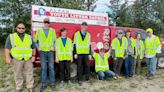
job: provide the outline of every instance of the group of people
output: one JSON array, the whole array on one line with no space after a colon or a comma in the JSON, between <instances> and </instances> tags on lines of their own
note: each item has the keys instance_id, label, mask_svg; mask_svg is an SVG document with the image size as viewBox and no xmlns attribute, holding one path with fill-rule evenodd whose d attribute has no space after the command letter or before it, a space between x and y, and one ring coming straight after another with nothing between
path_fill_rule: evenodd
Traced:
<instances>
[{"instance_id":1,"label":"group of people","mask_svg":"<svg viewBox=\"0 0 164 92\"><path fill-rule=\"evenodd\" d=\"M48 83L47 78L47 71L49 74L50 83L50 87L54 92L55 88L55 75L54 62L59 63L59 73L61 82L59 86L62 88L66 84L63 82L67 82L68 86L72 86L73 84L70 79L70 65L73 59L77 59L77 76L78 84L81 85L83 84L83 81L91 82L90 75L90 69L89 60L94 59L95 63L95 72L96 70L98 80L108 79L106 78L111 77L115 79L120 78L121 70L124 60L125 72L125 78L131 77L135 74L140 74L141 62L145 56L147 60L148 72L148 78L151 79L155 74L156 70L156 66L157 60L156 55L160 50L160 41L158 37L153 35L153 31L150 27L146 31L148 35L144 42L141 39L141 35L139 32L136 36L136 39L132 38L130 34L130 30L126 30L126 35L124 38L122 31L118 32L116 36L112 41L110 50L106 52L104 48L100 48L98 52L94 52L91 48L91 36L89 32L87 32L87 28L88 24L86 22L82 22L81 26L81 30L76 32L74 36L73 42L67 35L67 29L63 28L60 30L61 36L57 38L56 35L56 31L50 27L50 22L49 18L44 18L44 27L38 30L33 38L29 35L25 33L26 27L25 29L25 24L19 22L16 26L16 32L9 35L6 41L5 47L6 63L9 64L13 64L14 70L14 75L16 86L16 92L22 92L23 80L23 72L26 77L26 85L28 92L34 92L33 87L34 82L33 73L33 62L35 62L36 49L40 52L41 72L41 85L40 92L44 92L47 87ZM108 62L109 57L113 57L113 70L110 70ZM54 55L54 51L56 52Z\"/></svg>"}]
</instances>

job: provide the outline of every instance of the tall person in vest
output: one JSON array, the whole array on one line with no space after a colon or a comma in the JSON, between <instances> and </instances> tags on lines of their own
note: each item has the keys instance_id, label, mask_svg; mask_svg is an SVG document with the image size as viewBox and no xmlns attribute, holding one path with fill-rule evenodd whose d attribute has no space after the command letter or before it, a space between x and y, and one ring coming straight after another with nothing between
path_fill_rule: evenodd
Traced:
<instances>
[{"instance_id":1,"label":"tall person in vest","mask_svg":"<svg viewBox=\"0 0 164 92\"><path fill-rule=\"evenodd\" d=\"M111 48L112 46L112 53L111 51L112 55L113 59L114 59L113 64L113 69L115 73L119 76L120 76L121 72L122 64L123 66L123 61L125 58L127 46L126 43L127 45L127 39L126 38L122 36L122 31L117 32L117 33L116 37L112 40Z\"/></svg>"},{"instance_id":2,"label":"tall person in vest","mask_svg":"<svg viewBox=\"0 0 164 92\"><path fill-rule=\"evenodd\" d=\"M135 56L134 65L133 74L139 75L140 74L141 64L142 61L144 56L144 51L145 47L144 49L144 44L142 40L141 39L141 35L139 32L136 36L135 43L136 47L135 45L136 48L135 51L136 51Z\"/></svg>"},{"instance_id":3,"label":"tall person in vest","mask_svg":"<svg viewBox=\"0 0 164 92\"><path fill-rule=\"evenodd\" d=\"M133 75L134 62L135 52L135 41L131 36L130 29L127 29L126 33L127 43L127 47L128 45L126 56L125 61L124 65L125 63L125 76L126 78L134 76Z\"/></svg>"},{"instance_id":4,"label":"tall person in vest","mask_svg":"<svg viewBox=\"0 0 164 92\"><path fill-rule=\"evenodd\" d=\"M77 58L77 76L79 85L82 85L83 75L84 74L85 74L85 78L88 82L90 79L90 72L89 57L91 60L91 48L90 44L91 40L91 37L89 32L87 32L87 23L85 22L83 22L81 26L81 31L76 32L74 36L74 49L75 47L74 51L75 55L74 56L76 60Z\"/></svg>"},{"instance_id":5,"label":"tall person in vest","mask_svg":"<svg viewBox=\"0 0 164 92\"><path fill-rule=\"evenodd\" d=\"M18 25L16 25L16 30L17 32L10 34L6 40L5 48L6 62L8 64L13 64L14 72L14 77L16 84L16 92L22 92L23 86L23 73L25 74L26 80L26 86L28 90L28 92L33 92L33 85L34 81L33 74L33 63L35 59L35 46L30 35L26 34L25 31L26 29L24 24L22 23L18 23Z\"/></svg>"},{"instance_id":6,"label":"tall person in vest","mask_svg":"<svg viewBox=\"0 0 164 92\"><path fill-rule=\"evenodd\" d=\"M71 86L72 84L70 80L70 63L73 62L73 49L72 40L68 37L67 36L67 30L64 28L63 27L60 31L61 33L61 37L59 37L56 41L56 49L55 47L56 51L56 62L59 63L59 71L61 83L60 84L60 88L62 88L66 85L64 85L64 81L66 80L68 84L68 86Z\"/></svg>"},{"instance_id":7,"label":"tall person in vest","mask_svg":"<svg viewBox=\"0 0 164 92\"><path fill-rule=\"evenodd\" d=\"M147 76L148 79L153 79L154 76L156 72L156 68L157 60L156 54L161 52L161 47L159 37L157 37L157 36L153 34L153 29L150 28L146 29L146 31L148 36L145 40L145 56L147 60L148 73Z\"/></svg>"},{"instance_id":8,"label":"tall person in vest","mask_svg":"<svg viewBox=\"0 0 164 92\"><path fill-rule=\"evenodd\" d=\"M44 27L37 31L35 37L34 36L34 41L36 44L37 50L40 51L40 55L41 69L41 86L40 91L42 92L46 89L47 85L47 69L48 69L50 81L50 86L53 91L55 88L55 77L54 62L54 50L55 46L56 34L55 30L50 27L50 23L49 18L44 18Z\"/></svg>"},{"instance_id":9,"label":"tall person in vest","mask_svg":"<svg viewBox=\"0 0 164 92\"><path fill-rule=\"evenodd\" d=\"M107 52L105 52L105 50L103 47L99 49L99 53L94 52L93 55L93 57L95 61L95 70L97 74L99 80L108 79L106 78L113 77L115 79L117 79L117 75L112 71L109 69L109 65L108 60L110 56L110 50Z\"/></svg>"}]
</instances>

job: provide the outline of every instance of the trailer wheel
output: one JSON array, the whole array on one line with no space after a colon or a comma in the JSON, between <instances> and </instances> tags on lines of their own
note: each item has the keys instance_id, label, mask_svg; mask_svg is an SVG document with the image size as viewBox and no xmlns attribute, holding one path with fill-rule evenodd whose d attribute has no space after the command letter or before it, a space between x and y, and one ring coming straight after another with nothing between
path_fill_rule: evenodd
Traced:
<instances>
[{"instance_id":1,"label":"trailer wheel","mask_svg":"<svg viewBox=\"0 0 164 92\"><path fill-rule=\"evenodd\" d=\"M160 57L159 59L158 57L158 67L163 68L164 68L164 57Z\"/></svg>"},{"instance_id":2,"label":"trailer wheel","mask_svg":"<svg viewBox=\"0 0 164 92\"><path fill-rule=\"evenodd\" d=\"M70 73L71 71L70 75L73 80L77 75L77 64L73 63L71 63L70 68Z\"/></svg>"}]
</instances>

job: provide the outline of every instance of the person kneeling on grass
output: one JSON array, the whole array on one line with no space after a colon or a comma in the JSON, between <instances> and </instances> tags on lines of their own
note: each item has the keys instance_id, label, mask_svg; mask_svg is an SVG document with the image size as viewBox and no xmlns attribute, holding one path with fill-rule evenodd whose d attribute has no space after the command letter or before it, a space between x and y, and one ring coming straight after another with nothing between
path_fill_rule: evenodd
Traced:
<instances>
[{"instance_id":1,"label":"person kneeling on grass","mask_svg":"<svg viewBox=\"0 0 164 92\"><path fill-rule=\"evenodd\" d=\"M99 80L108 79L106 78L113 77L114 79L118 79L118 77L113 71L109 70L109 68L108 59L110 55L109 51L105 53L105 52L104 48L100 48L102 49L99 49L99 53L95 53L94 51L93 56L93 57L95 61L95 69Z\"/></svg>"}]
</instances>

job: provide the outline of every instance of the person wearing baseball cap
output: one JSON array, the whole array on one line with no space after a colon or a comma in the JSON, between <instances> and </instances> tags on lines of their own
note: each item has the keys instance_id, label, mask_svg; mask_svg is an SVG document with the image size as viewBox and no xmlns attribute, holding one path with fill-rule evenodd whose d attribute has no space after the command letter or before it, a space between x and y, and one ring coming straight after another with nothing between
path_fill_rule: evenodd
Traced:
<instances>
[{"instance_id":1,"label":"person wearing baseball cap","mask_svg":"<svg viewBox=\"0 0 164 92\"><path fill-rule=\"evenodd\" d=\"M152 28L148 28L147 30L146 28L147 35L148 35L145 40L145 55L147 62L148 71L147 78L149 79L153 79L156 72L156 68L157 60L156 54L161 52L161 47L159 37L153 34L153 29Z\"/></svg>"}]
</instances>

